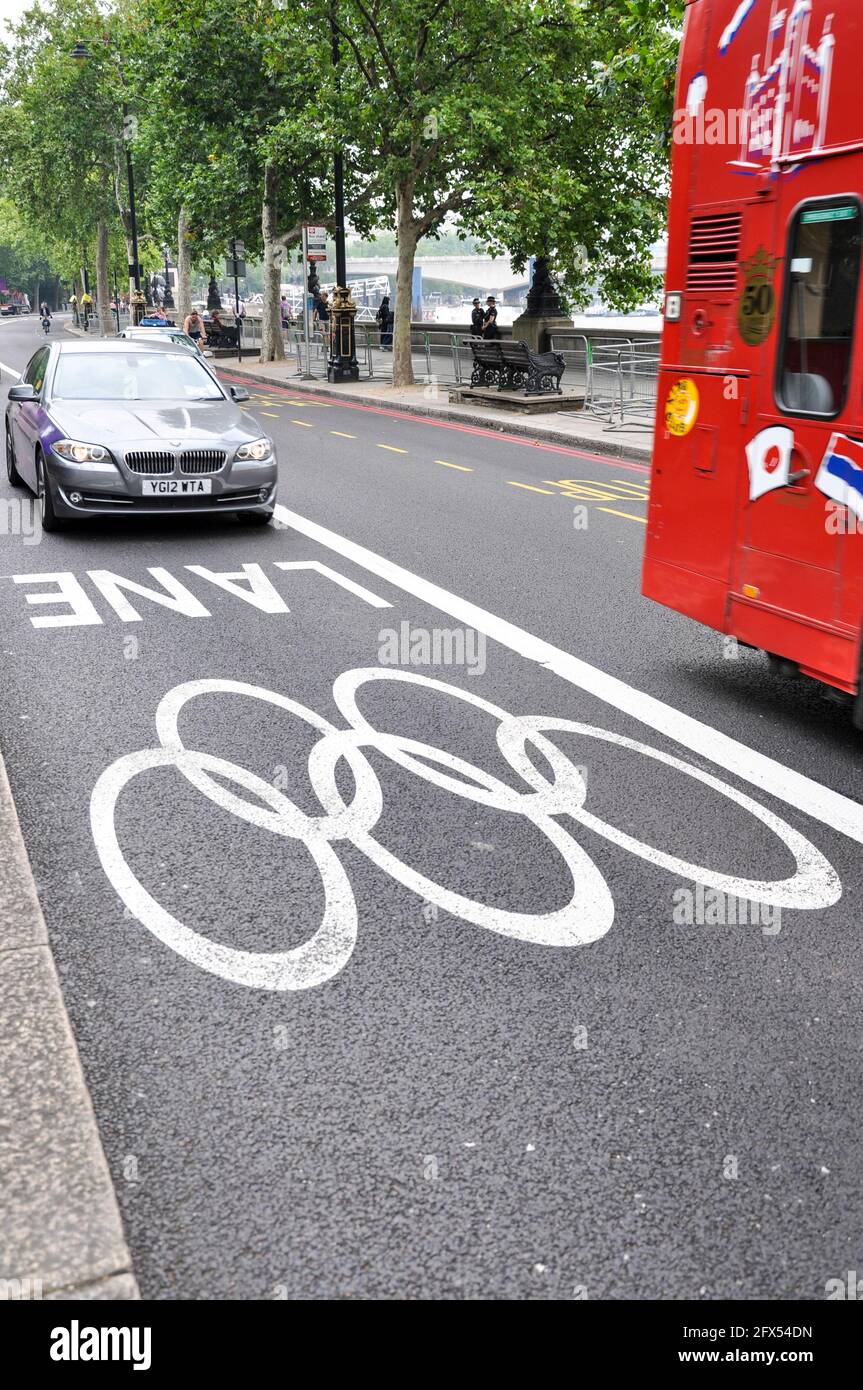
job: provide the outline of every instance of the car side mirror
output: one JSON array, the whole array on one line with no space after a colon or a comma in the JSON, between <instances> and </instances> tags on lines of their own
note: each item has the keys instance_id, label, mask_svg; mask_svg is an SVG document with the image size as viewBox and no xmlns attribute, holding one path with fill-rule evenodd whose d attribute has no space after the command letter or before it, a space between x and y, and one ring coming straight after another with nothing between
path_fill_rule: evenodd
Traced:
<instances>
[{"instance_id":1,"label":"car side mirror","mask_svg":"<svg viewBox=\"0 0 863 1390\"><path fill-rule=\"evenodd\" d=\"M36 393L33 385L28 383L11 386L7 397L11 401L31 401L36 399Z\"/></svg>"},{"instance_id":2,"label":"car side mirror","mask_svg":"<svg viewBox=\"0 0 863 1390\"><path fill-rule=\"evenodd\" d=\"M249 401L250 398L248 390L242 386L231 386L230 393L234 401L238 403Z\"/></svg>"}]
</instances>

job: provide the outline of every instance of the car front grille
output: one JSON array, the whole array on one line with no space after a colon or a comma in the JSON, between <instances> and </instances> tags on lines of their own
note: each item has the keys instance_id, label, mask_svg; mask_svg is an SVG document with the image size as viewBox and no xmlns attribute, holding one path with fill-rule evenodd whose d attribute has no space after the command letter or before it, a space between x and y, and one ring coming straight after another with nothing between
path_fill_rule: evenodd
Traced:
<instances>
[{"instance_id":1,"label":"car front grille","mask_svg":"<svg viewBox=\"0 0 863 1390\"><path fill-rule=\"evenodd\" d=\"M163 475L174 474L175 460L173 453L162 451L130 451L125 456L125 462L130 471L140 474Z\"/></svg>"},{"instance_id":2,"label":"car front grille","mask_svg":"<svg viewBox=\"0 0 863 1390\"><path fill-rule=\"evenodd\" d=\"M184 450L181 459L180 468L183 473L197 475L214 473L222 468L225 463L226 455L224 451L211 449Z\"/></svg>"}]
</instances>

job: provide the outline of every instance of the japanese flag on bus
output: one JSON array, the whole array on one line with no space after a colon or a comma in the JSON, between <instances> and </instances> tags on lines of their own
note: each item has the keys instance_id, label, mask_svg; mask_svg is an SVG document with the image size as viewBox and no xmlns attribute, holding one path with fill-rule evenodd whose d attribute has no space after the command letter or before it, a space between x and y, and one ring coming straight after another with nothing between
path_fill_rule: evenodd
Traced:
<instances>
[{"instance_id":1,"label":"japanese flag on bus","mask_svg":"<svg viewBox=\"0 0 863 1390\"><path fill-rule=\"evenodd\" d=\"M778 426L762 430L746 447L750 478L750 499L754 501L771 490L787 486L789 479L791 456L794 445L794 433L790 428Z\"/></svg>"},{"instance_id":2,"label":"japanese flag on bus","mask_svg":"<svg viewBox=\"0 0 863 1390\"><path fill-rule=\"evenodd\" d=\"M847 507L863 521L863 445L836 432L831 437L815 482L817 488L829 498Z\"/></svg>"}]
</instances>

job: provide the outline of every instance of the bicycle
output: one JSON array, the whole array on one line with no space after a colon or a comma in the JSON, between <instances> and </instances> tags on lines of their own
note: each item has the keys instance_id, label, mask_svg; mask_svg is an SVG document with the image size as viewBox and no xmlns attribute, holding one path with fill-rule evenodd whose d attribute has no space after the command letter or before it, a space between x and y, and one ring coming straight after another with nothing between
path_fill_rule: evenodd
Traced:
<instances>
[{"instance_id":1,"label":"bicycle","mask_svg":"<svg viewBox=\"0 0 863 1390\"><path fill-rule=\"evenodd\" d=\"M41 319L42 328L46 335L50 332L51 321L50 317L46 316Z\"/></svg>"}]
</instances>

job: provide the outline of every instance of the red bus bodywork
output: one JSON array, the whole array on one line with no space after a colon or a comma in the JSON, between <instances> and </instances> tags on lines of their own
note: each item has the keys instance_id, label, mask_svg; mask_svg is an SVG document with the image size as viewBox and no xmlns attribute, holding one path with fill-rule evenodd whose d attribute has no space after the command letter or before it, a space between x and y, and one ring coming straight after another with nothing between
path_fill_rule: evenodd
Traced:
<instances>
[{"instance_id":1,"label":"red bus bodywork","mask_svg":"<svg viewBox=\"0 0 863 1390\"><path fill-rule=\"evenodd\" d=\"M863 0L688 0L677 91L664 329L643 585L646 596L798 667L805 674L856 696L855 720L861 727L861 627L863 623L863 442L863 267L859 266L863 197Z\"/></svg>"}]
</instances>

